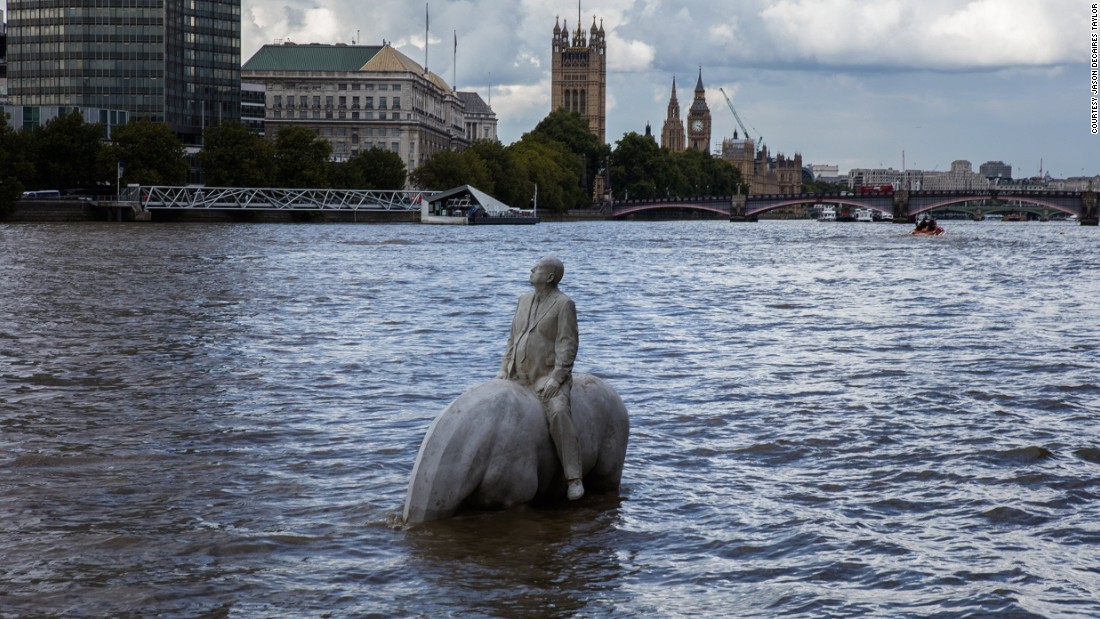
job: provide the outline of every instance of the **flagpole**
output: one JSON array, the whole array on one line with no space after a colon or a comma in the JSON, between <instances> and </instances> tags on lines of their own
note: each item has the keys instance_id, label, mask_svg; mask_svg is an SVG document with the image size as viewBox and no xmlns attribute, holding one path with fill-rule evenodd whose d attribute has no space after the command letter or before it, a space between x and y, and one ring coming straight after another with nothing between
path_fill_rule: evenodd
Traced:
<instances>
[{"instance_id":1,"label":"flagpole","mask_svg":"<svg viewBox=\"0 0 1100 619\"><path fill-rule=\"evenodd\" d=\"M428 66L428 49L429 27L429 14L428 12L429 6L427 2L425 4L425 45L424 56L425 54L424 71L426 75L429 71Z\"/></svg>"}]
</instances>

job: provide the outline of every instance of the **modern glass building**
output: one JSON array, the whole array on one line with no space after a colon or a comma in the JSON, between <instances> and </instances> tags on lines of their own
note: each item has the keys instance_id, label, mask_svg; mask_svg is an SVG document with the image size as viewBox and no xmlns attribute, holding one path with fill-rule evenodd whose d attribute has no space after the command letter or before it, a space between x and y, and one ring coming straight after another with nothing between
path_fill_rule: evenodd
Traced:
<instances>
[{"instance_id":1,"label":"modern glass building","mask_svg":"<svg viewBox=\"0 0 1100 619\"><path fill-rule=\"evenodd\" d=\"M130 118L166 122L187 144L199 144L204 126L240 117L240 62L241 0L8 0L8 90L12 104L103 108L128 111Z\"/></svg>"}]
</instances>

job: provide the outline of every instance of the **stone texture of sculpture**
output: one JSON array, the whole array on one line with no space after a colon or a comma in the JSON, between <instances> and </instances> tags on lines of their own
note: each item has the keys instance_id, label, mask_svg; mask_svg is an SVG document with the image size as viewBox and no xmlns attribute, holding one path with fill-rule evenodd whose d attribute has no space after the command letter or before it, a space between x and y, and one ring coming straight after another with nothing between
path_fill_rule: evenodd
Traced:
<instances>
[{"instance_id":1,"label":"stone texture of sculpture","mask_svg":"<svg viewBox=\"0 0 1100 619\"><path fill-rule=\"evenodd\" d=\"M512 381L495 379L471 389L452 402L432 423L421 445L412 473L403 512L404 520L409 524L451 517L461 507L480 509L503 509L522 504L559 499L566 494L566 484L540 401L532 390ZM626 408L618 394L603 379L587 374L575 374L571 397L573 421L580 445L581 469L585 485L589 491L613 491L619 488L628 440L629 422Z\"/></svg>"},{"instance_id":2,"label":"stone texture of sculpture","mask_svg":"<svg viewBox=\"0 0 1100 619\"><path fill-rule=\"evenodd\" d=\"M519 297L502 364L496 379L473 388L459 397L434 421L422 443L412 475L404 509L404 520L412 523L449 517L462 506L490 509L567 496L571 500L579 499L587 488L598 491L615 490L619 487L629 432L628 414L618 394L601 379L587 374L572 374L579 338L574 302L558 289L565 267L556 257L541 259L531 270L530 281L535 291Z\"/></svg>"}]
</instances>

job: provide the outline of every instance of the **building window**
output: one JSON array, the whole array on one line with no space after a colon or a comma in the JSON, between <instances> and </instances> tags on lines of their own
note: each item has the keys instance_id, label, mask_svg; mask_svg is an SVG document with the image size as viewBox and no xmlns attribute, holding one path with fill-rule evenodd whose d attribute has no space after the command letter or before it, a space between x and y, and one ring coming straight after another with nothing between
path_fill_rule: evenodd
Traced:
<instances>
[{"instance_id":1,"label":"building window","mask_svg":"<svg viewBox=\"0 0 1100 619\"><path fill-rule=\"evenodd\" d=\"M391 151L399 154L399 142L392 142L391 145Z\"/></svg>"},{"instance_id":2,"label":"building window","mask_svg":"<svg viewBox=\"0 0 1100 619\"><path fill-rule=\"evenodd\" d=\"M392 100L392 105L393 109L399 109L401 108L400 101L400 97L393 97Z\"/></svg>"}]
</instances>

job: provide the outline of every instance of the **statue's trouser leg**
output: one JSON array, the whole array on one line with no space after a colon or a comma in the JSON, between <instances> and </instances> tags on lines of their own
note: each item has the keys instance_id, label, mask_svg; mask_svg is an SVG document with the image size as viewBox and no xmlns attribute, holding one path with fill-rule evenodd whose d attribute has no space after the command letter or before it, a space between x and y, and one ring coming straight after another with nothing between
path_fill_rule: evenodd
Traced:
<instances>
[{"instance_id":1,"label":"statue's trouser leg","mask_svg":"<svg viewBox=\"0 0 1100 619\"><path fill-rule=\"evenodd\" d=\"M571 417L569 405L570 401L569 388L563 388L556 397L544 403L544 407L550 432L563 468L564 475L567 480L582 479L580 450L578 438Z\"/></svg>"}]
</instances>

